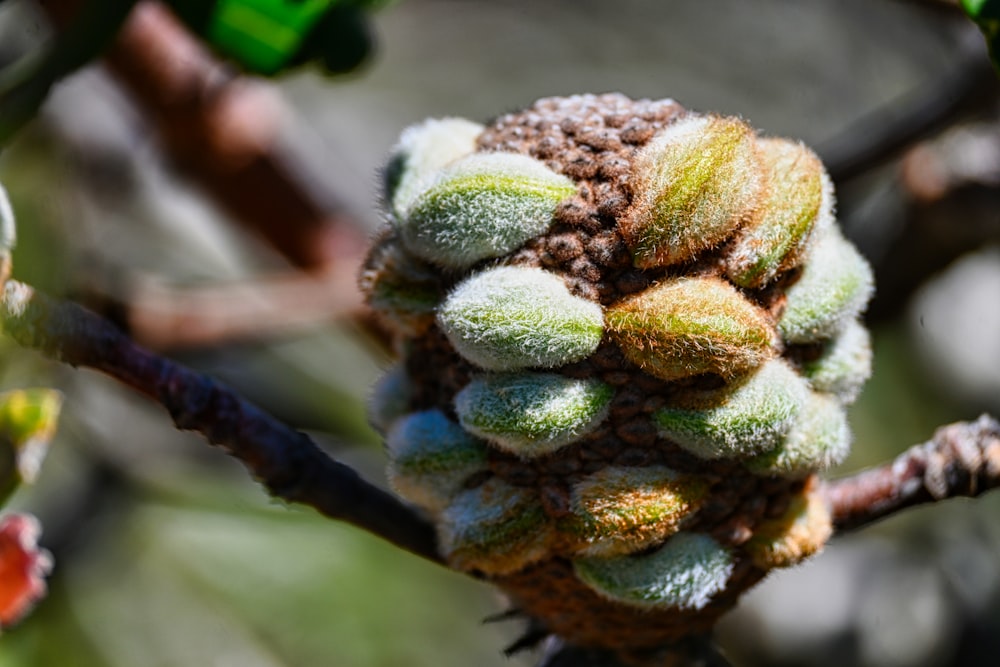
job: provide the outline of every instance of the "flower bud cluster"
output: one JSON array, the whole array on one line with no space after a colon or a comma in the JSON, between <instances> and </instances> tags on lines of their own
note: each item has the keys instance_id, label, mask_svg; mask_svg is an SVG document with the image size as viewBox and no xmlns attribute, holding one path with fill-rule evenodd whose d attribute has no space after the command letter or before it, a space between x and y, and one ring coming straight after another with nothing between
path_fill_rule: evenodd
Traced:
<instances>
[{"instance_id":1,"label":"flower bud cluster","mask_svg":"<svg viewBox=\"0 0 1000 667\"><path fill-rule=\"evenodd\" d=\"M379 385L372 399L371 421L387 435L390 481L398 493L434 517L444 554L454 567L491 578L544 627L578 644L645 647L704 630L770 569L794 564L819 550L830 535L830 516L815 494L814 474L844 460L851 440L843 408L855 399L871 370L868 334L858 319L872 292L872 271L835 225L831 184L817 156L799 142L760 136L739 118L690 113L671 101L636 101L615 94L546 99L485 127L459 119L429 121L405 131L386 169L386 202L390 223L370 255L360 282L374 308L395 331L401 360Z\"/></svg>"}]
</instances>

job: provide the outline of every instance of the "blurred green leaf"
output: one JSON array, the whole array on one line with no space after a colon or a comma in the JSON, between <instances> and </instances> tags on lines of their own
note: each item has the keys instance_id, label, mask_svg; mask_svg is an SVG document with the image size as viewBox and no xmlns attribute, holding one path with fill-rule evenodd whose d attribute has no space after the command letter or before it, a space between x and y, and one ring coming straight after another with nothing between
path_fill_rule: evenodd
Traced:
<instances>
[{"instance_id":1,"label":"blurred green leaf","mask_svg":"<svg viewBox=\"0 0 1000 667\"><path fill-rule=\"evenodd\" d=\"M284 0L217 0L211 3L200 0L173 0L172 5L179 16L201 35L220 53L234 60L247 70L258 74L273 76L295 66L314 61L321 62L327 71L334 73L348 72L358 67L368 58L372 49L372 40L366 14L371 10L390 3L383 0L301 0L295 3Z\"/></svg>"},{"instance_id":2,"label":"blurred green leaf","mask_svg":"<svg viewBox=\"0 0 1000 667\"><path fill-rule=\"evenodd\" d=\"M33 481L44 457L51 439L55 432L62 403L62 395L54 390L37 388L10 391L0 394L0 504L22 483Z\"/></svg>"},{"instance_id":3,"label":"blurred green leaf","mask_svg":"<svg viewBox=\"0 0 1000 667\"><path fill-rule=\"evenodd\" d=\"M961 6L966 13L978 26L985 36L994 65L1000 72L1000 0L961 0Z\"/></svg>"}]
</instances>

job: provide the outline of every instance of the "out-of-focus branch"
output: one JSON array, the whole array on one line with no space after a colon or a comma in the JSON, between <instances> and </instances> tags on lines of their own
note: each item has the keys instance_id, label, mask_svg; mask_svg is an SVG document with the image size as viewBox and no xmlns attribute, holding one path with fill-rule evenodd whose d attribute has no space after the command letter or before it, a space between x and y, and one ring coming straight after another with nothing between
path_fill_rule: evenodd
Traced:
<instances>
[{"instance_id":1,"label":"out-of-focus branch","mask_svg":"<svg viewBox=\"0 0 1000 667\"><path fill-rule=\"evenodd\" d=\"M916 505L958 497L974 497L1000 485L1000 422L984 414L977 421L956 423L939 428L930 441L910 448L889 464L847 477L825 482L821 490L832 511L835 531L842 532L865 526L891 514Z\"/></svg>"},{"instance_id":2,"label":"out-of-focus branch","mask_svg":"<svg viewBox=\"0 0 1000 667\"><path fill-rule=\"evenodd\" d=\"M6 143L16 131L35 115L54 84L60 79L98 56L122 25L136 0L93 0L82 3L77 0L67 11L67 22L71 24L61 37L45 45L37 52L26 55L0 72L0 146Z\"/></svg>"},{"instance_id":3,"label":"out-of-focus branch","mask_svg":"<svg viewBox=\"0 0 1000 667\"><path fill-rule=\"evenodd\" d=\"M280 125L290 113L275 89L259 81L230 74L159 2L140 2L107 55L107 66L153 122L167 154L198 181L234 216L266 238L297 266L320 267L343 255L358 256L367 241L344 210L331 209L329 202L319 201L296 177L278 142Z\"/></svg>"},{"instance_id":4,"label":"out-of-focus branch","mask_svg":"<svg viewBox=\"0 0 1000 667\"><path fill-rule=\"evenodd\" d=\"M899 182L907 205L903 213L906 224L893 235L890 252L886 252L878 261L878 292L868 311L868 321L885 320L897 317L906 307L915 291L962 256L1000 240L1000 218L995 214L1000 206L1000 122L992 119L987 122L963 124L910 149L900 161Z\"/></svg>"},{"instance_id":5,"label":"out-of-focus branch","mask_svg":"<svg viewBox=\"0 0 1000 667\"><path fill-rule=\"evenodd\" d=\"M922 88L859 119L827 144L817 148L832 178L838 185L885 163L916 142L948 126L979 103L982 108L996 100L999 86L981 37L972 25L956 12L956 56L948 71Z\"/></svg>"},{"instance_id":6,"label":"out-of-focus branch","mask_svg":"<svg viewBox=\"0 0 1000 667\"><path fill-rule=\"evenodd\" d=\"M331 267L320 275L298 271L289 271L237 281L200 286L178 287L168 285L154 278L131 274L97 281L83 286L83 301L118 324L138 343L157 351L218 345L238 341L257 341L277 338L351 319L358 321L370 316L357 285L358 267L344 262Z\"/></svg>"},{"instance_id":7,"label":"out-of-focus branch","mask_svg":"<svg viewBox=\"0 0 1000 667\"><path fill-rule=\"evenodd\" d=\"M321 192L297 175L295 159L280 141L280 128L292 115L275 88L262 81L238 75L222 63L160 3L147 0L139 2L106 54L106 65L153 125L166 154L238 221L263 236L295 265L311 269L324 267L343 257L359 257L367 243L366 235L328 189ZM46 8L57 25L65 25L66 14L76 0L47 0Z\"/></svg>"},{"instance_id":8,"label":"out-of-focus branch","mask_svg":"<svg viewBox=\"0 0 1000 667\"><path fill-rule=\"evenodd\" d=\"M394 497L363 480L353 469L330 458L302 433L295 431L208 377L153 354L135 344L109 322L75 304L53 300L16 281L9 281L4 289L0 312L5 332L23 346L34 348L57 360L102 371L166 407L178 428L197 431L239 460L277 498L311 506L327 516L353 524L380 537L401 548L435 562L441 562L433 527Z\"/></svg>"}]
</instances>

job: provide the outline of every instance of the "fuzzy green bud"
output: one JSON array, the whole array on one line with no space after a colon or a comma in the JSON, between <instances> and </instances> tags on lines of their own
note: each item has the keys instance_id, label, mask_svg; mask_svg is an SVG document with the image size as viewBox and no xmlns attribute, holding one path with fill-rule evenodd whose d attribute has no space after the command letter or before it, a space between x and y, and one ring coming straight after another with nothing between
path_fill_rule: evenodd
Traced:
<instances>
[{"instance_id":1,"label":"fuzzy green bud","mask_svg":"<svg viewBox=\"0 0 1000 667\"><path fill-rule=\"evenodd\" d=\"M395 230L389 229L378 238L365 263L359 279L359 286L364 293L370 306L383 317L405 330L418 331L433 322L434 311L444 294L439 277L433 269L408 253L402 248Z\"/></svg>"},{"instance_id":2,"label":"fuzzy green bud","mask_svg":"<svg viewBox=\"0 0 1000 667\"><path fill-rule=\"evenodd\" d=\"M511 486L493 477L480 486L460 493L442 515L439 529L441 550L453 566L466 570L477 570L494 576L516 571L547 556L554 534L544 510L533 492Z\"/></svg>"},{"instance_id":3,"label":"fuzzy green bud","mask_svg":"<svg viewBox=\"0 0 1000 667\"><path fill-rule=\"evenodd\" d=\"M463 428L489 441L498 447L524 458L530 458L549 453L577 440L597 427L605 418L614 393L611 387L596 379L576 379L550 373L510 373L476 377L455 396L455 409Z\"/></svg>"},{"instance_id":4,"label":"fuzzy green bud","mask_svg":"<svg viewBox=\"0 0 1000 667\"><path fill-rule=\"evenodd\" d=\"M677 264L719 244L755 215L762 182L752 129L737 118L691 115L665 128L641 150L636 162L633 190L635 194L632 210L619 222L619 228L632 251L635 266L643 269Z\"/></svg>"},{"instance_id":5,"label":"fuzzy green bud","mask_svg":"<svg viewBox=\"0 0 1000 667\"><path fill-rule=\"evenodd\" d=\"M682 405L663 408L653 414L653 420L661 434L699 457L707 459L726 458L743 458L772 449L781 443L785 435L791 428L806 399L808 389L804 381L782 360L772 360L750 377L719 390L699 393L692 392L684 398Z\"/></svg>"},{"instance_id":6,"label":"fuzzy green bud","mask_svg":"<svg viewBox=\"0 0 1000 667\"><path fill-rule=\"evenodd\" d=\"M477 138L484 129L482 125L462 118L445 118L441 119L430 119L405 129L392 152L384 173L387 202L398 220L405 219L407 211L417 197L430 186L440 169L457 159L471 154L475 151Z\"/></svg>"},{"instance_id":7,"label":"fuzzy green bud","mask_svg":"<svg viewBox=\"0 0 1000 667\"><path fill-rule=\"evenodd\" d=\"M730 378L759 366L774 355L774 330L766 314L745 299L730 285L718 278L671 278L612 306L606 314L607 327L612 338L629 360L651 374L665 380L673 380L704 373L714 373Z\"/></svg>"},{"instance_id":8,"label":"fuzzy green bud","mask_svg":"<svg viewBox=\"0 0 1000 667\"><path fill-rule=\"evenodd\" d=\"M799 477L840 464L848 456L851 440L851 434L843 407L832 396L810 393L795 422L779 446L744 462L746 467L757 474L790 478Z\"/></svg>"},{"instance_id":9,"label":"fuzzy green bud","mask_svg":"<svg viewBox=\"0 0 1000 667\"><path fill-rule=\"evenodd\" d=\"M399 495L424 508L436 512L444 508L469 476L487 468L487 449L484 443L469 434L438 410L428 410L411 414L398 420L389 431L386 441L389 460L387 470L390 483Z\"/></svg>"},{"instance_id":10,"label":"fuzzy green bud","mask_svg":"<svg viewBox=\"0 0 1000 667\"><path fill-rule=\"evenodd\" d=\"M583 359L595 351L603 335L603 315L600 305L571 294L562 279L541 269L518 267L496 267L471 276L457 286L448 296L438 311L438 322L455 349L467 360L485 369L502 371L533 367L551 368Z\"/></svg>"},{"instance_id":11,"label":"fuzzy green bud","mask_svg":"<svg viewBox=\"0 0 1000 667\"><path fill-rule=\"evenodd\" d=\"M870 266L851 243L845 239L836 227L830 227L811 245L801 278L788 289L785 310L777 326L786 341L792 343L807 343L820 341L835 335L842 330L861 313L873 293L873 276Z\"/></svg>"},{"instance_id":12,"label":"fuzzy green bud","mask_svg":"<svg viewBox=\"0 0 1000 667\"><path fill-rule=\"evenodd\" d=\"M569 179L554 172L533 157L511 153L478 153L458 160L443 168L432 183L413 203L400 223L400 231L405 245L417 256L448 269L465 269L484 259L502 256L512 251L531 238L547 230L551 224L553 213L560 202L576 193L576 187Z\"/></svg>"},{"instance_id":13,"label":"fuzzy green bud","mask_svg":"<svg viewBox=\"0 0 1000 667\"><path fill-rule=\"evenodd\" d=\"M574 559L574 567L578 578L604 597L637 607L697 610L707 606L714 595L722 591L734 568L732 553L707 535L681 532L668 539L662 547L649 554L608 558Z\"/></svg>"},{"instance_id":14,"label":"fuzzy green bud","mask_svg":"<svg viewBox=\"0 0 1000 667\"><path fill-rule=\"evenodd\" d=\"M854 402L864 384L870 377L872 368L872 352L869 332L859 321L852 321L834 339L828 342L824 351L818 358L804 363L801 370L814 390L835 395L842 404L848 405Z\"/></svg>"},{"instance_id":15,"label":"fuzzy green bud","mask_svg":"<svg viewBox=\"0 0 1000 667\"><path fill-rule=\"evenodd\" d=\"M778 273L793 267L799 262L814 226L822 219L828 225L832 219L832 187L819 159L803 144L781 139L763 139L758 141L759 153L766 174L759 215L737 233L726 254L726 269L728 277L737 285L748 288L758 288L772 281Z\"/></svg>"},{"instance_id":16,"label":"fuzzy green bud","mask_svg":"<svg viewBox=\"0 0 1000 667\"><path fill-rule=\"evenodd\" d=\"M579 555L607 557L634 553L658 543L679 530L684 519L696 511L708 491L708 484L697 477L682 475L662 466L643 467L609 467L588 476L573 486L570 509L571 514L558 524L560 531L579 539L578 550Z\"/></svg>"}]
</instances>

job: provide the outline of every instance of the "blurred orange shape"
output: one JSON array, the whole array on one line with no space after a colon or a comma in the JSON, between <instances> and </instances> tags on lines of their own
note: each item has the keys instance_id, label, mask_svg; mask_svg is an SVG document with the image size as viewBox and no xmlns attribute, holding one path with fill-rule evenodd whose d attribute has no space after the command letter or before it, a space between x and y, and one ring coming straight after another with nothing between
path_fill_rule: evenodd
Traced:
<instances>
[{"instance_id":1,"label":"blurred orange shape","mask_svg":"<svg viewBox=\"0 0 1000 667\"><path fill-rule=\"evenodd\" d=\"M37 541L42 528L35 517L22 514L7 514L0 518L0 627L7 627L20 621L40 598L46 594L46 584L44 578L52 568L51 554L38 548Z\"/></svg>"}]
</instances>

